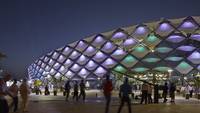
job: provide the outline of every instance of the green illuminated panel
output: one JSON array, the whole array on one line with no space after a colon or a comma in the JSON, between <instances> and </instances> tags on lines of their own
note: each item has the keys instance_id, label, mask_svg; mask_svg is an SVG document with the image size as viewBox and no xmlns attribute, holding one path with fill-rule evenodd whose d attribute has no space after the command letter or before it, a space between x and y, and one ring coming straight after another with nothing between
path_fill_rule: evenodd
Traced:
<instances>
[{"instance_id":1,"label":"green illuminated panel","mask_svg":"<svg viewBox=\"0 0 200 113\"><path fill-rule=\"evenodd\" d=\"M139 45L133 49L132 54L138 58L141 58L145 56L149 51L147 47L141 44Z\"/></svg>"},{"instance_id":2,"label":"green illuminated panel","mask_svg":"<svg viewBox=\"0 0 200 113\"><path fill-rule=\"evenodd\" d=\"M131 55L129 55L125 57L122 62L127 63L127 64L134 63L136 61L138 61Z\"/></svg>"},{"instance_id":3,"label":"green illuminated panel","mask_svg":"<svg viewBox=\"0 0 200 113\"><path fill-rule=\"evenodd\" d=\"M178 70L181 74L187 74L194 68L186 62L184 61L183 61L174 69Z\"/></svg>"},{"instance_id":4,"label":"green illuminated panel","mask_svg":"<svg viewBox=\"0 0 200 113\"><path fill-rule=\"evenodd\" d=\"M138 72L144 72L150 69L143 67L139 67L137 68L132 69L133 71Z\"/></svg>"},{"instance_id":5,"label":"green illuminated panel","mask_svg":"<svg viewBox=\"0 0 200 113\"><path fill-rule=\"evenodd\" d=\"M146 47L145 47L141 45L140 45L135 48L135 52L142 53L146 51L147 51Z\"/></svg>"},{"instance_id":6,"label":"green illuminated panel","mask_svg":"<svg viewBox=\"0 0 200 113\"><path fill-rule=\"evenodd\" d=\"M118 66L114 68L114 70L121 73L125 73L127 71L123 66L119 65Z\"/></svg>"},{"instance_id":7,"label":"green illuminated panel","mask_svg":"<svg viewBox=\"0 0 200 113\"><path fill-rule=\"evenodd\" d=\"M153 43L157 41L159 39L154 35L149 35L147 38L147 42L149 43Z\"/></svg>"},{"instance_id":8,"label":"green illuminated panel","mask_svg":"<svg viewBox=\"0 0 200 113\"><path fill-rule=\"evenodd\" d=\"M182 62L176 67L183 69L187 69L191 66L189 64L183 61L184 62Z\"/></svg>"},{"instance_id":9,"label":"green illuminated panel","mask_svg":"<svg viewBox=\"0 0 200 113\"><path fill-rule=\"evenodd\" d=\"M160 61L160 59L158 58L145 58L147 59L143 59L142 61L150 63L152 63Z\"/></svg>"},{"instance_id":10,"label":"green illuminated panel","mask_svg":"<svg viewBox=\"0 0 200 113\"><path fill-rule=\"evenodd\" d=\"M138 61L136 58L131 55L127 55L122 61L123 62L121 62L124 66L129 68L135 65Z\"/></svg>"},{"instance_id":11,"label":"green illuminated panel","mask_svg":"<svg viewBox=\"0 0 200 113\"><path fill-rule=\"evenodd\" d=\"M173 61L179 61L183 59L183 57L168 57L164 60Z\"/></svg>"},{"instance_id":12,"label":"green illuminated panel","mask_svg":"<svg viewBox=\"0 0 200 113\"><path fill-rule=\"evenodd\" d=\"M152 70L155 70L163 72L168 72L168 70L173 70L169 67L163 67L165 66L161 67L157 67Z\"/></svg>"},{"instance_id":13,"label":"green illuminated panel","mask_svg":"<svg viewBox=\"0 0 200 113\"><path fill-rule=\"evenodd\" d=\"M158 47L160 48L156 48L155 50L160 53L167 53L171 51L172 49L173 48L165 47Z\"/></svg>"}]
</instances>

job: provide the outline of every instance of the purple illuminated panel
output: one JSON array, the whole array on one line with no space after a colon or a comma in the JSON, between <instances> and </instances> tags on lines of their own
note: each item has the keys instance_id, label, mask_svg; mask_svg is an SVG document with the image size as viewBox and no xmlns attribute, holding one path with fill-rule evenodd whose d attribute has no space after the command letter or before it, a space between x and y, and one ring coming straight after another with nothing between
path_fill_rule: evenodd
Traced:
<instances>
[{"instance_id":1,"label":"purple illuminated panel","mask_svg":"<svg viewBox=\"0 0 200 113\"><path fill-rule=\"evenodd\" d=\"M82 70L81 68L81 70L78 74L80 77L85 78L86 78L89 73L84 67Z\"/></svg>"},{"instance_id":2,"label":"purple illuminated panel","mask_svg":"<svg viewBox=\"0 0 200 113\"><path fill-rule=\"evenodd\" d=\"M89 70L94 70L97 66L97 65L94 61L90 60L85 67Z\"/></svg>"},{"instance_id":3,"label":"purple illuminated panel","mask_svg":"<svg viewBox=\"0 0 200 113\"><path fill-rule=\"evenodd\" d=\"M116 62L110 58L107 59L107 61L106 59L102 65L107 68L111 68L115 66L116 64Z\"/></svg>"},{"instance_id":4,"label":"purple illuminated panel","mask_svg":"<svg viewBox=\"0 0 200 113\"><path fill-rule=\"evenodd\" d=\"M40 61L39 59L38 65L41 65L42 63L41 59Z\"/></svg>"},{"instance_id":5,"label":"purple illuminated panel","mask_svg":"<svg viewBox=\"0 0 200 113\"><path fill-rule=\"evenodd\" d=\"M109 53L113 51L116 47L117 46L114 46L111 42L107 42L103 47L102 50L105 52Z\"/></svg>"},{"instance_id":6,"label":"purple illuminated panel","mask_svg":"<svg viewBox=\"0 0 200 113\"><path fill-rule=\"evenodd\" d=\"M137 44L137 41L135 39L131 38L128 39L127 39L123 42L123 46L126 48L131 48Z\"/></svg>"},{"instance_id":7,"label":"purple illuminated panel","mask_svg":"<svg viewBox=\"0 0 200 113\"><path fill-rule=\"evenodd\" d=\"M157 32L169 32L174 29L172 27L169 23L164 23L160 24L160 25L157 30Z\"/></svg>"},{"instance_id":8,"label":"purple illuminated panel","mask_svg":"<svg viewBox=\"0 0 200 113\"><path fill-rule=\"evenodd\" d=\"M56 65L55 63L53 67L56 69L58 69L61 65L58 63L56 63Z\"/></svg>"},{"instance_id":9,"label":"purple illuminated panel","mask_svg":"<svg viewBox=\"0 0 200 113\"><path fill-rule=\"evenodd\" d=\"M60 73L64 74L69 70L67 69L63 66L61 66L61 68L59 70Z\"/></svg>"},{"instance_id":10,"label":"purple illuminated panel","mask_svg":"<svg viewBox=\"0 0 200 113\"><path fill-rule=\"evenodd\" d=\"M98 67L95 71L94 73L99 77L103 77L106 73L106 70L104 68L100 67Z\"/></svg>"},{"instance_id":11,"label":"purple illuminated panel","mask_svg":"<svg viewBox=\"0 0 200 113\"><path fill-rule=\"evenodd\" d=\"M83 51L87 46L87 44L86 44L82 41L80 41L77 46L76 49L80 51Z\"/></svg>"},{"instance_id":12,"label":"purple illuminated panel","mask_svg":"<svg viewBox=\"0 0 200 113\"><path fill-rule=\"evenodd\" d=\"M44 70L49 72L51 68L49 68L51 67L47 65L45 68L46 69Z\"/></svg>"},{"instance_id":13,"label":"purple illuminated panel","mask_svg":"<svg viewBox=\"0 0 200 113\"><path fill-rule=\"evenodd\" d=\"M122 59L126 54L126 52L125 51L121 49L119 49L115 50L115 51L111 56L116 59Z\"/></svg>"},{"instance_id":14,"label":"purple illuminated panel","mask_svg":"<svg viewBox=\"0 0 200 113\"><path fill-rule=\"evenodd\" d=\"M94 47L90 46L89 46L84 53L85 55L90 56L94 55L96 51L96 49Z\"/></svg>"},{"instance_id":15,"label":"purple illuminated panel","mask_svg":"<svg viewBox=\"0 0 200 113\"><path fill-rule=\"evenodd\" d=\"M192 51L196 48L192 46L190 46L184 45L186 46L181 46L177 48L179 50L188 52L191 51Z\"/></svg>"},{"instance_id":16,"label":"purple illuminated panel","mask_svg":"<svg viewBox=\"0 0 200 113\"><path fill-rule=\"evenodd\" d=\"M86 63L88 61L88 57L87 59L84 55L81 55L78 60L77 62L82 65Z\"/></svg>"},{"instance_id":17,"label":"purple illuminated panel","mask_svg":"<svg viewBox=\"0 0 200 113\"><path fill-rule=\"evenodd\" d=\"M105 42L105 41L102 36L97 36L93 42L92 45L98 47L96 46L100 46L104 44Z\"/></svg>"},{"instance_id":18,"label":"purple illuminated panel","mask_svg":"<svg viewBox=\"0 0 200 113\"><path fill-rule=\"evenodd\" d=\"M178 43L184 40L185 38L183 36L177 35L173 35L169 36L166 40L170 42L177 43Z\"/></svg>"},{"instance_id":19,"label":"purple illuminated panel","mask_svg":"<svg viewBox=\"0 0 200 113\"><path fill-rule=\"evenodd\" d=\"M200 72L200 64L197 68Z\"/></svg>"},{"instance_id":20,"label":"purple illuminated panel","mask_svg":"<svg viewBox=\"0 0 200 113\"><path fill-rule=\"evenodd\" d=\"M47 57L45 57L44 60L44 62L48 62L49 58Z\"/></svg>"},{"instance_id":21,"label":"purple illuminated panel","mask_svg":"<svg viewBox=\"0 0 200 113\"><path fill-rule=\"evenodd\" d=\"M58 79L62 76L61 75L60 73L56 73L55 76L56 79Z\"/></svg>"},{"instance_id":22,"label":"purple illuminated panel","mask_svg":"<svg viewBox=\"0 0 200 113\"><path fill-rule=\"evenodd\" d=\"M43 71L43 69L41 67L39 71L41 74Z\"/></svg>"},{"instance_id":23,"label":"purple illuminated panel","mask_svg":"<svg viewBox=\"0 0 200 113\"><path fill-rule=\"evenodd\" d=\"M141 26L137 27L134 33L136 35L144 35L148 33L148 29L144 26Z\"/></svg>"},{"instance_id":24,"label":"purple illuminated panel","mask_svg":"<svg viewBox=\"0 0 200 113\"><path fill-rule=\"evenodd\" d=\"M50 71L50 74L53 75L57 72L52 68Z\"/></svg>"},{"instance_id":25,"label":"purple illuminated panel","mask_svg":"<svg viewBox=\"0 0 200 113\"><path fill-rule=\"evenodd\" d=\"M75 74L73 72L69 71L64 75L68 78L72 78Z\"/></svg>"},{"instance_id":26,"label":"purple illuminated panel","mask_svg":"<svg viewBox=\"0 0 200 113\"><path fill-rule=\"evenodd\" d=\"M74 59L75 59L81 54L79 52L75 51L73 51L69 58Z\"/></svg>"},{"instance_id":27,"label":"purple illuminated panel","mask_svg":"<svg viewBox=\"0 0 200 113\"><path fill-rule=\"evenodd\" d=\"M200 41L200 34L193 34L193 36L192 34L190 38L197 41Z\"/></svg>"},{"instance_id":28,"label":"purple illuminated panel","mask_svg":"<svg viewBox=\"0 0 200 113\"><path fill-rule=\"evenodd\" d=\"M55 62L53 59L50 59L48 64L52 66Z\"/></svg>"},{"instance_id":29,"label":"purple illuminated panel","mask_svg":"<svg viewBox=\"0 0 200 113\"><path fill-rule=\"evenodd\" d=\"M81 67L77 64L75 64L71 67L71 71L72 70L75 72L79 71Z\"/></svg>"},{"instance_id":30,"label":"purple illuminated panel","mask_svg":"<svg viewBox=\"0 0 200 113\"><path fill-rule=\"evenodd\" d=\"M45 63L42 63L41 67L43 68L47 65Z\"/></svg>"},{"instance_id":31,"label":"purple illuminated panel","mask_svg":"<svg viewBox=\"0 0 200 113\"><path fill-rule=\"evenodd\" d=\"M197 51L196 51L192 53L187 59L193 63L194 64L200 64L200 53Z\"/></svg>"},{"instance_id":32,"label":"purple illuminated panel","mask_svg":"<svg viewBox=\"0 0 200 113\"><path fill-rule=\"evenodd\" d=\"M66 58L62 55L60 55L58 59L58 62L63 63Z\"/></svg>"},{"instance_id":33,"label":"purple illuminated panel","mask_svg":"<svg viewBox=\"0 0 200 113\"><path fill-rule=\"evenodd\" d=\"M68 56L71 51L72 51L69 47L65 47L65 48L62 53L67 56L67 54Z\"/></svg>"},{"instance_id":34,"label":"purple illuminated panel","mask_svg":"<svg viewBox=\"0 0 200 113\"><path fill-rule=\"evenodd\" d=\"M69 59L67 59L64 64L65 68L66 67L72 66L71 65L73 62Z\"/></svg>"},{"instance_id":35,"label":"purple illuminated panel","mask_svg":"<svg viewBox=\"0 0 200 113\"><path fill-rule=\"evenodd\" d=\"M52 57L53 59L57 59L59 55L57 52L54 52L53 56Z\"/></svg>"},{"instance_id":36,"label":"purple illuminated panel","mask_svg":"<svg viewBox=\"0 0 200 113\"><path fill-rule=\"evenodd\" d=\"M118 32L116 33L112 36L113 41L114 40L116 40L125 39L127 35L125 33L121 32Z\"/></svg>"},{"instance_id":37,"label":"purple illuminated panel","mask_svg":"<svg viewBox=\"0 0 200 113\"><path fill-rule=\"evenodd\" d=\"M196 24L190 21L187 21L183 22L183 23L180 27L180 29L193 29L197 28Z\"/></svg>"},{"instance_id":38,"label":"purple illuminated panel","mask_svg":"<svg viewBox=\"0 0 200 113\"><path fill-rule=\"evenodd\" d=\"M106 55L100 51L99 50L93 58L95 61L99 62L103 61L106 57Z\"/></svg>"}]
</instances>

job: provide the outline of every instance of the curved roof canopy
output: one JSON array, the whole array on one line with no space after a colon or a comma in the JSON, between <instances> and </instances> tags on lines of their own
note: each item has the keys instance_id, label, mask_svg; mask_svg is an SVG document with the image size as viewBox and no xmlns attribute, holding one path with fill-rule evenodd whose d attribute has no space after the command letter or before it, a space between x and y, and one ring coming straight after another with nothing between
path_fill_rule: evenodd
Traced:
<instances>
[{"instance_id":1,"label":"curved roof canopy","mask_svg":"<svg viewBox=\"0 0 200 113\"><path fill-rule=\"evenodd\" d=\"M148 72L159 72L168 73L173 70L172 75L184 75L182 76L188 75L194 72L199 72L200 70L200 17L185 17L187 18L173 19L168 19L170 20L163 19L159 21L126 27L103 33L98 34L94 36L89 37L64 46L53 51L41 57L30 65L28 69L29 76L34 79L43 79L51 77L59 78L64 77L68 79L75 79L73 80L82 79L95 79L100 78L104 76L109 72L115 72L132 74L141 73L145 74Z\"/></svg>"}]
</instances>

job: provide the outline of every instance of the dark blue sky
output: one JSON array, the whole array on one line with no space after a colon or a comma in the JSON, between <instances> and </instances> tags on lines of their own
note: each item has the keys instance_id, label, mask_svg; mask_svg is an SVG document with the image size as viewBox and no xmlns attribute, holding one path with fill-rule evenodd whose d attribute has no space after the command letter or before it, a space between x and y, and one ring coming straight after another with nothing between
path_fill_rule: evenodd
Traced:
<instances>
[{"instance_id":1,"label":"dark blue sky","mask_svg":"<svg viewBox=\"0 0 200 113\"><path fill-rule=\"evenodd\" d=\"M99 33L121 27L122 26L127 26L144 22L158 20L162 17L169 18L176 18L188 16L200 16L200 0L123 0L119 1L115 0L111 1L112 0L0 0L0 52L5 53L8 57L0 61L0 68L3 68L9 71L18 76L25 76L27 67L36 59L50 51L72 42L83 38L92 34Z\"/></svg>"}]
</instances>

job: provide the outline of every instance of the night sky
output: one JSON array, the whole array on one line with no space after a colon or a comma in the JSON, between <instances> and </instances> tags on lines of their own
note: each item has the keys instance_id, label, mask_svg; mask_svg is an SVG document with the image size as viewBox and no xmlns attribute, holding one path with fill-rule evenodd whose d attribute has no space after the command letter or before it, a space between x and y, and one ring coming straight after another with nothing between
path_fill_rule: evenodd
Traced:
<instances>
[{"instance_id":1,"label":"night sky","mask_svg":"<svg viewBox=\"0 0 200 113\"><path fill-rule=\"evenodd\" d=\"M6 54L8 58L0 60L0 67L8 71L17 77L21 77L27 75L27 67L35 60L41 56L49 52L62 46L78 40L96 33L100 33L124 26L139 24L143 22L149 22L158 20L161 18L178 18L188 16L200 16L200 0L123 0L119 1L115 0L112 1L106 0L47 0L0 0L0 51Z\"/></svg>"}]
</instances>

